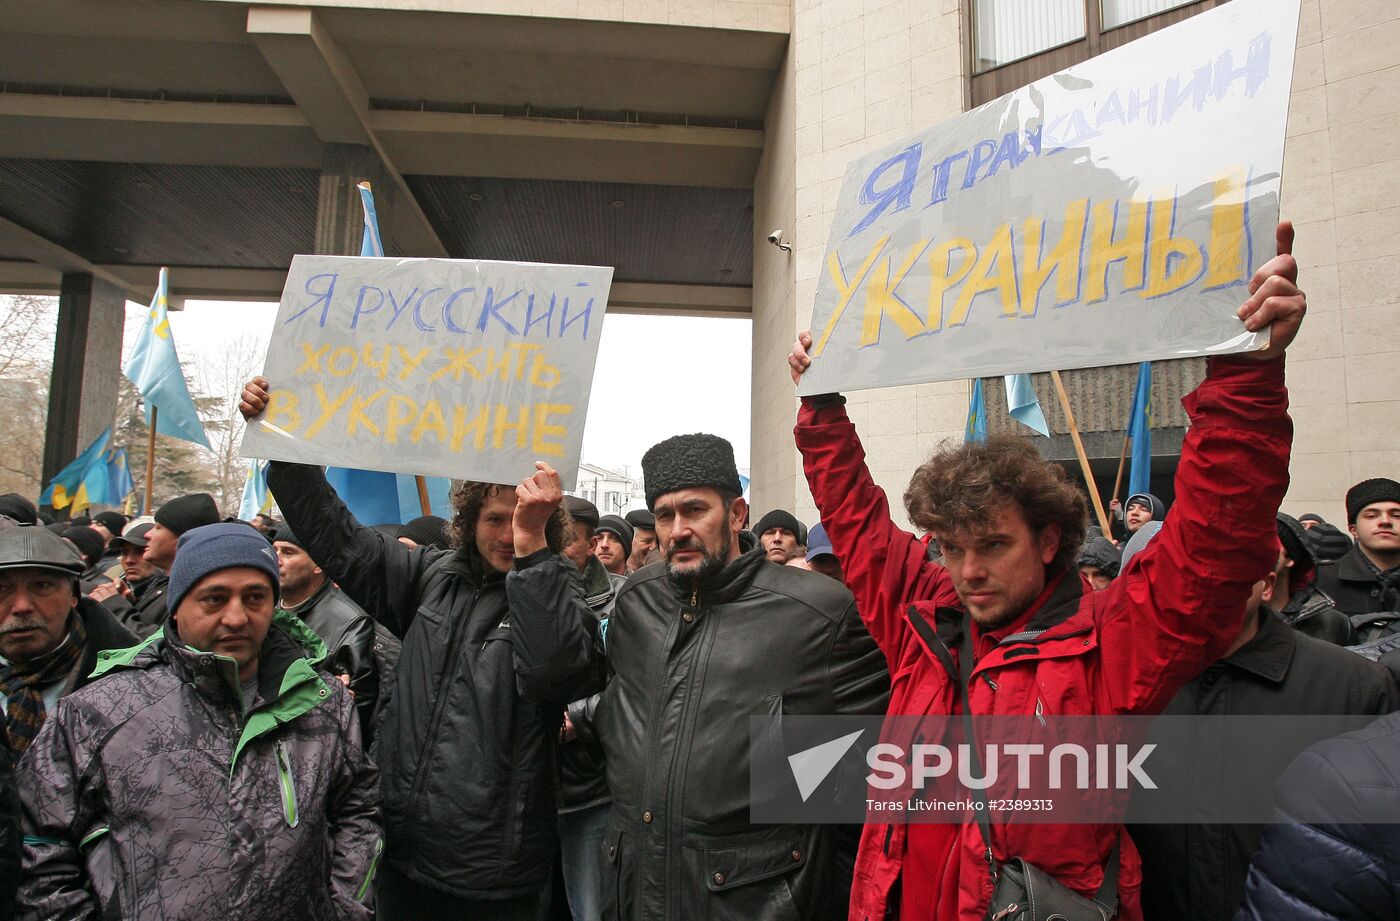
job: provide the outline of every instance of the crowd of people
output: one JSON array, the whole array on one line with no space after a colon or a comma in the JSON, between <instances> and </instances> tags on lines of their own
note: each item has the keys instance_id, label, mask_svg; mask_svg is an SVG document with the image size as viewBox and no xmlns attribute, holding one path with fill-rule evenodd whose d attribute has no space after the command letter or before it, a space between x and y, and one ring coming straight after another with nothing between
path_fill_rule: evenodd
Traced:
<instances>
[{"instance_id":1,"label":"crowd of people","mask_svg":"<svg viewBox=\"0 0 1400 921\"><path fill-rule=\"evenodd\" d=\"M899 527L837 393L802 398L794 435L820 519L809 526L782 508L751 517L729 442L709 434L676 435L642 458L646 508L615 517L561 491L558 474L542 461L517 484L458 483L451 518L375 527L357 522L317 467L273 461L267 478L283 519L225 520L209 495L184 495L131 522L114 512L48 525L22 496L0 497L0 684L6 703L0 819L0 916L33 919L734 919L1021 919L1050 904L1061 918L1397 918L1400 908L1395 826L1370 825L1400 811L1400 690L1400 482L1368 478L1346 493L1347 526L1282 513L1291 441L1283 358L1306 313L1287 225L1280 226L1279 255L1257 271L1239 315L1245 329L1271 329L1265 351L1211 358L1206 379L1184 402L1190 418L1170 509L1153 494L1129 496L1108 535L1089 527L1085 495L1025 440L1001 436L941 449L915 470L903 499L915 533ZM918 825L871 814L863 826L753 823L749 813L750 717L945 715L1375 715L1368 729L1308 748L1279 779L1276 824L1210 825L1037 824L1002 816ZM1328 825L1293 820L1288 810L1323 788L1351 794L1352 810ZM256 378L242 391L241 412L256 420L277 382ZM810 363L805 332L787 358L796 383Z\"/></svg>"}]
</instances>

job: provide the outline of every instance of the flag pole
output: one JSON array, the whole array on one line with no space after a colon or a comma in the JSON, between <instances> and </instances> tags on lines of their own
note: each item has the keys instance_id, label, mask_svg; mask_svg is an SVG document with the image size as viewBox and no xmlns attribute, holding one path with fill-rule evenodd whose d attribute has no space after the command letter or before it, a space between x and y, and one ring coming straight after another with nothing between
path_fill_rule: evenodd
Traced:
<instances>
[{"instance_id":1,"label":"flag pole","mask_svg":"<svg viewBox=\"0 0 1400 921\"><path fill-rule=\"evenodd\" d=\"M425 516L432 514L431 503L427 487L426 478L418 474L415 478L422 514Z\"/></svg>"},{"instance_id":2,"label":"flag pole","mask_svg":"<svg viewBox=\"0 0 1400 921\"><path fill-rule=\"evenodd\" d=\"M1131 439L1131 435L1125 434L1122 451L1119 464L1117 470L1113 492L1111 498L1116 501L1118 499L1122 478L1126 463L1129 446Z\"/></svg>"},{"instance_id":3,"label":"flag pole","mask_svg":"<svg viewBox=\"0 0 1400 921\"><path fill-rule=\"evenodd\" d=\"M151 515L156 438L156 428L158 408L152 403L148 435L146 473L145 496L142 515Z\"/></svg>"},{"instance_id":4,"label":"flag pole","mask_svg":"<svg viewBox=\"0 0 1400 921\"><path fill-rule=\"evenodd\" d=\"M1050 371L1052 379L1068 422L1069 428L1094 509L1104 536L1111 534L1107 517L1097 490L1096 482L1091 469L1062 379L1058 371Z\"/></svg>"}]
</instances>

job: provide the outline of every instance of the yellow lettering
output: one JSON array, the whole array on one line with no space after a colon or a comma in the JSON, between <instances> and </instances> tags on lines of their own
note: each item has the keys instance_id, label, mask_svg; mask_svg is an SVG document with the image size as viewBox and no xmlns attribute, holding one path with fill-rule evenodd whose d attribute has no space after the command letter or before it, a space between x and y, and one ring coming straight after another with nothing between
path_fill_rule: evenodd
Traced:
<instances>
[{"instance_id":1,"label":"yellow lettering","mask_svg":"<svg viewBox=\"0 0 1400 921\"><path fill-rule=\"evenodd\" d=\"M496 409L492 443L494 448L499 449L504 446L504 438L506 430L515 432L516 447L521 448L525 447L527 442L527 433L530 419L528 407L524 406L520 408L516 422L509 422L509 409L504 405L498 405Z\"/></svg>"},{"instance_id":2,"label":"yellow lettering","mask_svg":"<svg viewBox=\"0 0 1400 921\"><path fill-rule=\"evenodd\" d=\"M347 425L347 435L354 436L357 430L358 426L362 425L377 436L381 434L379 429L369 417L363 411L385 394L385 390L381 388L368 397L355 397L352 402Z\"/></svg>"},{"instance_id":3,"label":"yellow lettering","mask_svg":"<svg viewBox=\"0 0 1400 921\"><path fill-rule=\"evenodd\" d=\"M906 340L922 334L926 331L925 323L894 293L926 249L930 241L925 238L913 246L896 272L891 277L891 259L885 259L870 277L867 293L860 343L861 348L879 342L883 316L888 315L904 334Z\"/></svg>"},{"instance_id":4,"label":"yellow lettering","mask_svg":"<svg viewBox=\"0 0 1400 921\"><path fill-rule=\"evenodd\" d=\"M389 444L398 444L398 429L417 418L418 414L418 408L415 400L405 395L395 395L389 399L385 429L385 438Z\"/></svg>"},{"instance_id":5,"label":"yellow lettering","mask_svg":"<svg viewBox=\"0 0 1400 921\"><path fill-rule=\"evenodd\" d=\"M387 345L383 346L378 361L374 357L374 345L370 343L364 343L362 361L366 368L375 369L377 379L383 380L388 375L391 357L391 347Z\"/></svg>"},{"instance_id":6,"label":"yellow lettering","mask_svg":"<svg viewBox=\"0 0 1400 921\"><path fill-rule=\"evenodd\" d=\"M1192 239L1172 237L1170 234L1176 208L1175 197L1155 200L1151 204L1151 220L1152 234L1149 246L1147 282L1142 294L1144 298L1158 297L1178 291L1195 281L1203 269L1203 257L1199 246Z\"/></svg>"},{"instance_id":7,"label":"yellow lettering","mask_svg":"<svg viewBox=\"0 0 1400 921\"><path fill-rule=\"evenodd\" d=\"M532 451L539 455L565 456L564 446L544 439L550 436L563 437L567 430L563 425L549 425L550 416L555 414L562 415L572 414L574 408L572 405L550 404L536 404L534 408L534 425L532 441Z\"/></svg>"},{"instance_id":8,"label":"yellow lettering","mask_svg":"<svg viewBox=\"0 0 1400 921\"><path fill-rule=\"evenodd\" d=\"M321 358L331 349L329 344L324 345L317 349L313 349L312 343L302 342L300 346L304 355L303 364L293 373L299 375L309 370L321 370L320 365Z\"/></svg>"},{"instance_id":9,"label":"yellow lettering","mask_svg":"<svg viewBox=\"0 0 1400 921\"><path fill-rule=\"evenodd\" d=\"M558 384L562 377L561 373L557 367L546 362L543 350L534 356L530 374L530 383L544 389L551 389Z\"/></svg>"},{"instance_id":10,"label":"yellow lettering","mask_svg":"<svg viewBox=\"0 0 1400 921\"><path fill-rule=\"evenodd\" d=\"M938 245L930 252L930 288L927 327L929 331L939 331L943 325L943 301L946 293L963 281L972 269L979 253L976 246L969 238L953 238ZM961 252L964 257L956 269L951 266L954 252Z\"/></svg>"},{"instance_id":11,"label":"yellow lettering","mask_svg":"<svg viewBox=\"0 0 1400 921\"><path fill-rule=\"evenodd\" d=\"M359 356L355 349L348 346L342 346L331 355L327 362L327 369L332 376L343 377L353 372L359 363ZM349 366L342 368L338 367L343 357L349 359Z\"/></svg>"},{"instance_id":12,"label":"yellow lettering","mask_svg":"<svg viewBox=\"0 0 1400 921\"><path fill-rule=\"evenodd\" d=\"M424 434L431 431L436 434L439 444L447 440L446 424L442 410L439 403L436 399L431 399L423 407L417 423L411 434L413 444L419 444Z\"/></svg>"},{"instance_id":13,"label":"yellow lettering","mask_svg":"<svg viewBox=\"0 0 1400 921\"><path fill-rule=\"evenodd\" d=\"M443 354L448 359L448 363L438 368L430 377L430 381L435 381L450 374L454 381L460 381L465 373L475 380L481 378L481 374L472 363L473 359L482 352L482 348L477 348L470 351L457 347L443 347Z\"/></svg>"},{"instance_id":14,"label":"yellow lettering","mask_svg":"<svg viewBox=\"0 0 1400 921\"><path fill-rule=\"evenodd\" d=\"M1024 316L1035 316L1041 291L1052 273L1056 278L1056 300L1061 305L1071 303L1079 298L1079 272L1089 205L1088 199L1081 199L1068 204L1064 213L1061 236L1048 255L1043 254L1044 221L1040 219L1027 220L1024 225L1020 280L1021 311Z\"/></svg>"},{"instance_id":15,"label":"yellow lettering","mask_svg":"<svg viewBox=\"0 0 1400 921\"><path fill-rule=\"evenodd\" d=\"M298 410L299 398L296 393L286 389L280 388L270 391L268 403L263 419L269 426L273 426L285 432L294 433L300 425L302 417Z\"/></svg>"},{"instance_id":16,"label":"yellow lettering","mask_svg":"<svg viewBox=\"0 0 1400 921\"><path fill-rule=\"evenodd\" d=\"M474 433L474 444L477 451L482 451L485 446L489 416L489 407L482 406L470 423L466 421L467 407L458 404L454 409L452 434L450 444L451 450L455 452L460 450L463 439L470 433Z\"/></svg>"},{"instance_id":17,"label":"yellow lettering","mask_svg":"<svg viewBox=\"0 0 1400 921\"><path fill-rule=\"evenodd\" d=\"M416 355L412 355L401 345L396 345L397 352L404 365L398 376L399 380L406 380L416 368L420 366L432 350L431 346L422 348ZM436 375L431 379L437 380Z\"/></svg>"},{"instance_id":18,"label":"yellow lettering","mask_svg":"<svg viewBox=\"0 0 1400 921\"><path fill-rule=\"evenodd\" d=\"M998 292L1003 316L1017 316L1019 309L1014 256L1012 250L1012 236L1010 224L1001 224L994 233L991 240L982 250L968 280L960 291L947 325L951 327L964 324L967 320L972 302L977 295L989 292Z\"/></svg>"},{"instance_id":19,"label":"yellow lettering","mask_svg":"<svg viewBox=\"0 0 1400 921\"><path fill-rule=\"evenodd\" d=\"M517 381L523 379L527 357L532 353L543 351L541 346L532 344L511 344L506 347L508 352L514 351L516 359L514 377Z\"/></svg>"},{"instance_id":20,"label":"yellow lettering","mask_svg":"<svg viewBox=\"0 0 1400 921\"><path fill-rule=\"evenodd\" d=\"M1207 289L1249 281L1250 267L1245 263L1246 236L1244 199L1242 193L1244 186L1237 175L1217 180L1215 184L1215 204L1211 210L1210 238L1207 246L1208 270L1203 283Z\"/></svg>"},{"instance_id":21,"label":"yellow lettering","mask_svg":"<svg viewBox=\"0 0 1400 921\"><path fill-rule=\"evenodd\" d=\"M816 341L811 354L816 357L821 354L837 323L860 285L891 237L887 234L877 241L856 273L854 279L848 283L837 252L833 251L828 257L828 268L838 292L838 303L821 334Z\"/></svg>"},{"instance_id":22,"label":"yellow lettering","mask_svg":"<svg viewBox=\"0 0 1400 921\"><path fill-rule=\"evenodd\" d=\"M1136 290L1143 286L1145 279L1145 260L1148 208L1147 203L1140 201L1127 202L1128 213L1120 234L1115 238L1115 229L1120 202L1106 201L1094 205L1089 234L1089 255L1086 277L1085 301L1089 303L1099 302L1107 298L1107 275L1110 265L1120 260L1124 261L1122 290Z\"/></svg>"},{"instance_id":23,"label":"yellow lettering","mask_svg":"<svg viewBox=\"0 0 1400 921\"><path fill-rule=\"evenodd\" d=\"M333 400L329 398L322 382L317 382L314 387L314 391L321 409L319 416L305 434L306 440L314 437L331 419L352 395L357 388L353 385L349 386Z\"/></svg>"}]
</instances>

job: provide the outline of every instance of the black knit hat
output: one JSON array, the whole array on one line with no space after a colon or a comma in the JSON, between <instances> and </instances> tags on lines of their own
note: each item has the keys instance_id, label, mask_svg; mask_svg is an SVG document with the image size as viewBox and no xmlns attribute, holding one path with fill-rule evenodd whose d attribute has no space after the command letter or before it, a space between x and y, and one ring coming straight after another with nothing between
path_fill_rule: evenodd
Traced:
<instances>
[{"instance_id":1,"label":"black knit hat","mask_svg":"<svg viewBox=\"0 0 1400 921\"><path fill-rule=\"evenodd\" d=\"M221 519L215 502L212 496L206 493L198 493L179 497L164 503L154 516L155 522L179 535L198 527L220 523Z\"/></svg>"},{"instance_id":2,"label":"black knit hat","mask_svg":"<svg viewBox=\"0 0 1400 921\"><path fill-rule=\"evenodd\" d=\"M127 518L120 513L113 511L104 511L93 516L92 522L103 525L113 536L121 534L128 522Z\"/></svg>"},{"instance_id":3,"label":"black knit hat","mask_svg":"<svg viewBox=\"0 0 1400 921\"><path fill-rule=\"evenodd\" d=\"M1295 569L1302 573L1315 567L1316 562L1312 543L1308 539L1308 532L1297 519L1282 512L1277 512L1277 533L1285 554L1294 564Z\"/></svg>"},{"instance_id":4,"label":"black knit hat","mask_svg":"<svg viewBox=\"0 0 1400 921\"><path fill-rule=\"evenodd\" d=\"M265 535L268 540L273 543L284 542L304 549L304 545L289 525L284 522L278 524L273 530L271 534Z\"/></svg>"},{"instance_id":5,"label":"black knit hat","mask_svg":"<svg viewBox=\"0 0 1400 921\"><path fill-rule=\"evenodd\" d=\"M765 514L751 530L754 535L760 538L768 530L776 528L783 528L793 533L796 537L798 544L805 546L807 542L807 527L786 510L776 509Z\"/></svg>"},{"instance_id":6,"label":"black knit hat","mask_svg":"<svg viewBox=\"0 0 1400 921\"><path fill-rule=\"evenodd\" d=\"M447 520L439 516L425 515L414 519L402 526L399 535L409 539L419 546L428 546L440 549L447 549L449 544L445 531Z\"/></svg>"},{"instance_id":7,"label":"black knit hat","mask_svg":"<svg viewBox=\"0 0 1400 921\"><path fill-rule=\"evenodd\" d=\"M643 455L642 464L648 508L654 510L657 499L664 494L687 488L709 487L736 496L742 495L742 491L732 446L727 440L715 435L697 433L672 437L653 446Z\"/></svg>"},{"instance_id":8,"label":"black knit hat","mask_svg":"<svg viewBox=\"0 0 1400 921\"><path fill-rule=\"evenodd\" d=\"M73 543L84 557L84 562L90 566L102 556L106 542L99 533L88 526L69 527L61 533L60 537Z\"/></svg>"},{"instance_id":9,"label":"black knit hat","mask_svg":"<svg viewBox=\"0 0 1400 921\"><path fill-rule=\"evenodd\" d=\"M624 556L630 556L634 534L632 526L619 516L613 515L607 515L600 518L595 529L597 533L607 532L613 534L623 544Z\"/></svg>"},{"instance_id":10,"label":"black knit hat","mask_svg":"<svg viewBox=\"0 0 1400 921\"><path fill-rule=\"evenodd\" d=\"M11 493L0 496L0 514L8 517L24 525L36 526L39 520L37 509L33 503L18 493Z\"/></svg>"},{"instance_id":11,"label":"black knit hat","mask_svg":"<svg viewBox=\"0 0 1400 921\"><path fill-rule=\"evenodd\" d=\"M1365 507L1378 502L1400 502L1400 483L1388 478L1372 478L1357 483L1346 494L1345 501L1348 523L1354 525L1359 514Z\"/></svg>"}]
</instances>

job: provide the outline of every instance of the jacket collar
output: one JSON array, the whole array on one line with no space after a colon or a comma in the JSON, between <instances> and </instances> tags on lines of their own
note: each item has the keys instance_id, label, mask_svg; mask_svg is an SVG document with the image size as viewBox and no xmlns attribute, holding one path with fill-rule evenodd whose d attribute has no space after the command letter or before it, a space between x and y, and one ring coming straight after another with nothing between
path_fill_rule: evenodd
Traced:
<instances>
[{"instance_id":1,"label":"jacket collar","mask_svg":"<svg viewBox=\"0 0 1400 921\"><path fill-rule=\"evenodd\" d=\"M1364 552L1359 545L1355 545L1336 562L1337 576L1342 580L1367 583L1374 583L1379 579L1382 573L1364 556Z\"/></svg>"},{"instance_id":2,"label":"jacket collar","mask_svg":"<svg viewBox=\"0 0 1400 921\"><path fill-rule=\"evenodd\" d=\"M720 604L729 602L739 597L750 586L761 565L768 565L766 555L754 539L745 532L740 533L741 555L730 561L710 580L697 586L694 582L668 577L676 596L689 602L693 597L697 604Z\"/></svg>"},{"instance_id":3,"label":"jacket collar","mask_svg":"<svg viewBox=\"0 0 1400 921\"><path fill-rule=\"evenodd\" d=\"M587 564L580 574L582 579L586 603L591 608L596 608L609 600L615 591L607 570L597 558L590 555Z\"/></svg>"},{"instance_id":4,"label":"jacket collar","mask_svg":"<svg viewBox=\"0 0 1400 921\"><path fill-rule=\"evenodd\" d=\"M1226 658L1221 660L1222 664L1247 672L1275 684L1281 684L1285 679L1297 646L1297 632L1267 607L1261 607L1258 613L1259 625L1255 636L1243 646Z\"/></svg>"},{"instance_id":5,"label":"jacket collar","mask_svg":"<svg viewBox=\"0 0 1400 921\"><path fill-rule=\"evenodd\" d=\"M328 576L314 593L295 605L283 605L280 598L278 605L279 609L296 614L300 617L311 611L334 587L333 581Z\"/></svg>"},{"instance_id":6,"label":"jacket collar","mask_svg":"<svg viewBox=\"0 0 1400 921\"><path fill-rule=\"evenodd\" d=\"M1059 636L1063 632L1053 629L1062 625L1077 613L1084 589L1083 581L1069 570L1055 578L1059 581L1050 583L1050 591L1033 610L1023 626L1015 632L1000 638L998 645L1010 643L1033 643ZM934 610L935 632L949 649L957 649L969 617L961 607L941 606Z\"/></svg>"}]
</instances>

